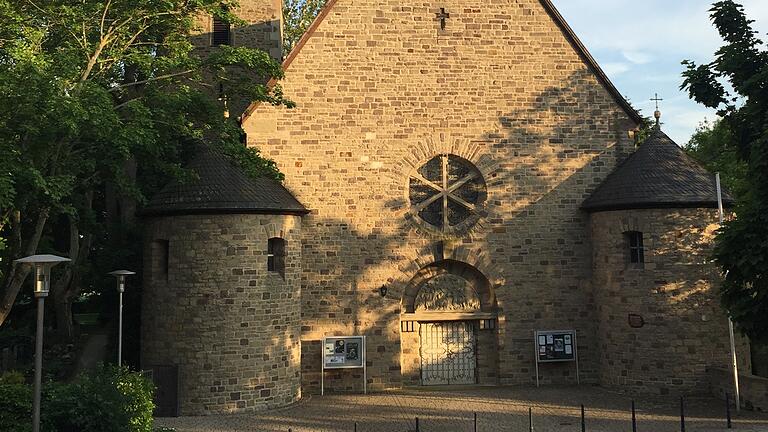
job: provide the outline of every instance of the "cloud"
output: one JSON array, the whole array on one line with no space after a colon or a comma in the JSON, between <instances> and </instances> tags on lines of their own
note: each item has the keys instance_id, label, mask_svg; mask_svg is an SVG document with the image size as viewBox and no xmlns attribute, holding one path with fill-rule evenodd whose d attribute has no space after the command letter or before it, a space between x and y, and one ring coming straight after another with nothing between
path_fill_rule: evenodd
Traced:
<instances>
[{"instance_id":1,"label":"cloud","mask_svg":"<svg viewBox=\"0 0 768 432\"><path fill-rule=\"evenodd\" d=\"M627 63L619 62L607 62L600 65L609 77L614 77L624 73L630 70L631 66Z\"/></svg>"},{"instance_id":2,"label":"cloud","mask_svg":"<svg viewBox=\"0 0 768 432\"><path fill-rule=\"evenodd\" d=\"M653 60L652 56L643 52L637 51L623 51L622 54L624 58L631 62L635 64L645 64L649 63Z\"/></svg>"}]
</instances>

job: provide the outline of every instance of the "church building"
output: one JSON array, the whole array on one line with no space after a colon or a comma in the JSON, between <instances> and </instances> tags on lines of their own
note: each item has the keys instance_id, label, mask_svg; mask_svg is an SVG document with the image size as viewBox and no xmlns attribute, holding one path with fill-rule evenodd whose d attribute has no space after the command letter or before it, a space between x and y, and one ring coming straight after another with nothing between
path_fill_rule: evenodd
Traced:
<instances>
[{"instance_id":1,"label":"church building","mask_svg":"<svg viewBox=\"0 0 768 432\"><path fill-rule=\"evenodd\" d=\"M167 185L142 211L146 233L142 313L142 368L154 371L168 414L197 415L277 408L321 392L363 392L363 378L369 391L417 386L510 385L600 385L625 391L667 395L708 392L707 368L729 365L728 321L717 297L718 268L709 259L718 220L715 178L680 149L657 125L645 140L636 139L642 118L619 93L549 0L457 0L445 3L404 0L331 0L284 61L285 78L279 82L295 109L254 103L237 112L249 144L277 163L286 181L251 180L216 150L202 149L190 166L200 175L196 182ZM256 47L281 55L281 0L241 0L239 14L249 25L231 29L212 19L201 20L202 33L193 40L207 50L220 43ZM365 336L365 369L323 369L324 337ZM538 362L543 356L567 353L577 361ZM560 331L568 335L551 343L535 332ZM748 355L740 355L742 370L749 371ZM739 339L739 352L748 352L747 343Z\"/></svg>"}]
</instances>

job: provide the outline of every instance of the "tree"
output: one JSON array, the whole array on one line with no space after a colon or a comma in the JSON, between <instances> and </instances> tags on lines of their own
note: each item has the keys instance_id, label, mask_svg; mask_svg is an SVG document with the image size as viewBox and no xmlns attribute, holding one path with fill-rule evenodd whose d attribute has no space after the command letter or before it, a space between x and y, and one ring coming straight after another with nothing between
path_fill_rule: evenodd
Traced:
<instances>
[{"instance_id":1,"label":"tree","mask_svg":"<svg viewBox=\"0 0 768 432\"><path fill-rule=\"evenodd\" d=\"M737 218L725 224L716 238L715 257L725 276L721 289L722 302L739 328L754 341L761 342L768 340L768 148L768 52L747 17L742 6L731 0L716 1L710 10L712 20L725 44L718 49L712 62L699 65L691 61L685 61L684 81L681 88L686 89L694 100L708 107L716 108L729 132L725 151L731 151L746 164L745 190L736 210Z\"/></svg>"},{"instance_id":2,"label":"tree","mask_svg":"<svg viewBox=\"0 0 768 432\"><path fill-rule=\"evenodd\" d=\"M90 254L114 243L124 247L137 247L119 242L131 228L133 209L172 177L191 176L180 168L200 139L221 147L253 175L282 179L273 162L260 157L257 151L241 145L239 125L225 119L217 98L219 91L251 100L291 106L279 88L265 85L269 78L282 78L282 69L265 51L225 46L203 56L187 37L194 31L197 18L206 14L242 24L230 11L237 8L231 0L134 0L129 2L108 0L0 0L0 240L0 325L5 321L30 268L10 263L16 258L45 250L70 256L74 263L58 268L52 290L59 330L66 336L72 336L71 303L90 282L83 279L89 272Z\"/></svg>"},{"instance_id":3,"label":"tree","mask_svg":"<svg viewBox=\"0 0 768 432\"><path fill-rule=\"evenodd\" d=\"M327 0L284 0L283 7L283 22L284 26L283 47L285 57L289 54L327 3Z\"/></svg>"},{"instance_id":4,"label":"tree","mask_svg":"<svg viewBox=\"0 0 768 432\"><path fill-rule=\"evenodd\" d=\"M711 172L720 172L723 185L739 203L745 199L748 188L746 183L747 173L747 165L738 155L735 148L729 145L733 139L727 122L718 120L713 123L704 121L697 129L684 148L687 153L699 162Z\"/></svg>"}]
</instances>

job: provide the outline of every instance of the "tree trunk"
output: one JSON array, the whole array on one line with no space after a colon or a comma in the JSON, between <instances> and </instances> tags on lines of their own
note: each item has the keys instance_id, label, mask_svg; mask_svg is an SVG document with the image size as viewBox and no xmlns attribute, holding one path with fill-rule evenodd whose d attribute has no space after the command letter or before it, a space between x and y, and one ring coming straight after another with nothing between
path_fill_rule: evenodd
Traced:
<instances>
[{"instance_id":1,"label":"tree trunk","mask_svg":"<svg viewBox=\"0 0 768 432\"><path fill-rule=\"evenodd\" d=\"M3 282L2 291L0 294L0 326L4 323L8 316L23 283L32 268L28 265L17 265L13 264L9 273ZM49 209L41 209L37 217L33 233L23 251L17 249L18 253L12 254L18 258L28 255L34 254L37 248L49 215ZM19 212L15 213L14 220L12 238L17 239L21 239L21 217ZM18 252L23 252L21 255Z\"/></svg>"},{"instance_id":2,"label":"tree trunk","mask_svg":"<svg viewBox=\"0 0 768 432\"><path fill-rule=\"evenodd\" d=\"M81 281L81 274L85 263L88 259L91 245L92 234L86 232L82 236L75 216L68 216L70 236L70 257L73 261L64 271L51 289L55 308L56 316L57 332L63 337L70 340L75 336L72 305L82 290ZM84 197L84 207L83 212L91 212L93 193L88 191Z\"/></svg>"}]
</instances>

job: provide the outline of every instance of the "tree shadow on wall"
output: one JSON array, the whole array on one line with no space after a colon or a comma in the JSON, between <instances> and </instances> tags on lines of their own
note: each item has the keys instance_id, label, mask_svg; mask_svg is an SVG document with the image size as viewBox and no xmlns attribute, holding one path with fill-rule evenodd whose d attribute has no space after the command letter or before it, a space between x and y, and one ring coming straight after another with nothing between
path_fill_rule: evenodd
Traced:
<instances>
[{"instance_id":1,"label":"tree shadow on wall","mask_svg":"<svg viewBox=\"0 0 768 432\"><path fill-rule=\"evenodd\" d=\"M532 107L509 112L499 118L499 128L475 139L484 157L493 158L498 166L486 180L488 191L488 215L479 225L459 241L487 254L493 269L503 274L504 285L496 288L500 316L499 347L502 358L519 359L500 366L502 383L535 383L530 339L531 331L545 327L576 328L584 336L583 372L596 381L598 362L594 305L591 290L591 267L588 216L578 208L626 154L631 143L619 139L630 127L618 120L623 114L613 101L597 103L610 98L587 70L573 74L562 87L550 87L537 96ZM440 236L428 235L402 215L408 203L398 196L383 202L373 221L355 208L349 208L352 217L340 220L313 214L304 217L302 301L302 354L305 391L318 391L322 336L362 334L369 336L369 381L376 389L400 386L400 301L404 288L414 275L401 271L416 253L416 260L429 264L435 259L426 255ZM342 376L352 375L355 380L344 381L340 390L360 389L359 376L346 372L328 372L327 388L333 390ZM575 373L566 366L552 366L546 381L575 382ZM384 299L377 293L380 285L388 285L390 294ZM408 173L384 172L390 176L404 176ZM361 201L369 199L363 191Z\"/></svg>"}]
</instances>

